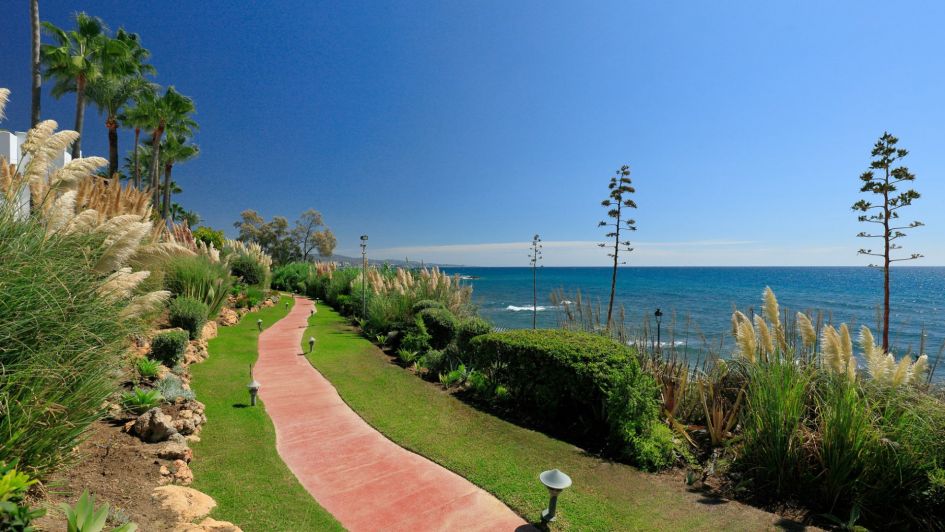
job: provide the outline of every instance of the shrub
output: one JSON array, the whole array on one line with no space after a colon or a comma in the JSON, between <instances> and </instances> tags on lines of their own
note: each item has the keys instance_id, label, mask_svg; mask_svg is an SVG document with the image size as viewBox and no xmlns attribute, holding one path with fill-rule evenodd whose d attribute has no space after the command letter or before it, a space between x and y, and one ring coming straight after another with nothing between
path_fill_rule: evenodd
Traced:
<instances>
[{"instance_id":1,"label":"shrub","mask_svg":"<svg viewBox=\"0 0 945 532\"><path fill-rule=\"evenodd\" d=\"M660 396L658 387L649 375L644 374L636 364L630 364L612 373L613 379L607 399L607 417L610 427L612 440L617 447L619 454L645 470L652 471L666 467L672 460L673 445L671 431L660 422Z\"/></svg>"},{"instance_id":2,"label":"shrub","mask_svg":"<svg viewBox=\"0 0 945 532\"><path fill-rule=\"evenodd\" d=\"M156 377L158 374L160 365L160 361L145 357L142 357L135 360L135 367L139 376L145 379L150 379Z\"/></svg>"},{"instance_id":3,"label":"shrub","mask_svg":"<svg viewBox=\"0 0 945 532\"><path fill-rule=\"evenodd\" d=\"M173 300L169 306L169 318L170 324L174 327L179 327L189 332L190 339L199 339L208 316L208 309L207 305L200 301L189 297L178 297Z\"/></svg>"},{"instance_id":4,"label":"shrub","mask_svg":"<svg viewBox=\"0 0 945 532\"><path fill-rule=\"evenodd\" d=\"M16 221L0 208L0 346L0 462L17 463L21 471L41 477L74 456L72 451L89 425L105 413L98 407L115 391L130 333L134 333L138 323L120 318L128 302L103 297L100 291L102 277L91 270L97 261L102 239L101 235L47 235L43 224L34 219Z\"/></svg>"},{"instance_id":5,"label":"shrub","mask_svg":"<svg viewBox=\"0 0 945 532\"><path fill-rule=\"evenodd\" d=\"M428 309L445 309L446 307L442 302L435 300L423 299L418 301L412 305L411 310L414 315L418 314L422 311Z\"/></svg>"},{"instance_id":6,"label":"shrub","mask_svg":"<svg viewBox=\"0 0 945 532\"><path fill-rule=\"evenodd\" d=\"M628 412L654 413L658 392L653 381L641 373L633 348L596 334L561 330L517 330L481 335L471 340L470 364L489 376L493 382L506 388L511 399L521 412L541 420L570 420L570 424L564 428L569 434L590 441L604 441L610 432L605 407L611 391L620 383L638 388L637 396L640 404L628 405Z\"/></svg>"},{"instance_id":7,"label":"shrub","mask_svg":"<svg viewBox=\"0 0 945 532\"><path fill-rule=\"evenodd\" d=\"M204 317L214 317L218 314L224 303L232 285L232 279L226 266L221 263L215 263L203 256L176 257L165 265L164 287L178 298L187 297L200 301L209 307Z\"/></svg>"},{"instance_id":8,"label":"shrub","mask_svg":"<svg viewBox=\"0 0 945 532\"><path fill-rule=\"evenodd\" d=\"M447 368L447 359L445 353L441 350L428 350L422 357L424 367L430 370L433 374L437 374Z\"/></svg>"},{"instance_id":9,"label":"shrub","mask_svg":"<svg viewBox=\"0 0 945 532\"><path fill-rule=\"evenodd\" d=\"M25 499L30 487L38 482L28 475L17 470L13 465L0 462L0 530L21 531L29 531L34 529L30 526L31 521L45 515L45 510L40 509L32 510L27 506Z\"/></svg>"},{"instance_id":10,"label":"shrub","mask_svg":"<svg viewBox=\"0 0 945 532\"><path fill-rule=\"evenodd\" d=\"M195 394L192 390L184 388L183 383L179 377L170 373L169 375L157 382L156 388L160 393L164 400L170 403L176 402L179 400L191 400L195 399Z\"/></svg>"},{"instance_id":11,"label":"shrub","mask_svg":"<svg viewBox=\"0 0 945 532\"><path fill-rule=\"evenodd\" d=\"M408 366L413 363L418 359L418 354L416 351L412 351L402 348L397 351L397 355L400 361L406 366Z\"/></svg>"},{"instance_id":12,"label":"shrub","mask_svg":"<svg viewBox=\"0 0 945 532\"><path fill-rule=\"evenodd\" d=\"M188 332L183 330L174 330L163 332L158 334L152 339L150 349L150 357L160 362L166 366L173 368L181 362L187 347L189 336Z\"/></svg>"},{"instance_id":13,"label":"shrub","mask_svg":"<svg viewBox=\"0 0 945 532\"><path fill-rule=\"evenodd\" d=\"M430 346L435 349L444 349L451 343L455 335L457 326L457 321L454 315L447 310L436 308L428 308L419 312L417 315L422 321L430 336Z\"/></svg>"},{"instance_id":14,"label":"shrub","mask_svg":"<svg viewBox=\"0 0 945 532\"><path fill-rule=\"evenodd\" d=\"M660 421L653 421L645 436L634 438L632 445L632 454L630 458L637 466L646 471L657 471L672 466L675 448L672 430Z\"/></svg>"},{"instance_id":15,"label":"shrub","mask_svg":"<svg viewBox=\"0 0 945 532\"><path fill-rule=\"evenodd\" d=\"M471 371L467 378L467 382L471 390L477 395L481 397L487 397L491 395L493 391L492 386L487 377L483 373L476 371Z\"/></svg>"},{"instance_id":16,"label":"shrub","mask_svg":"<svg viewBox=\"0 0 945 532\"><path fill-rule=\"evenodd\" d=\"M476 317L471 317L460 321L456 329L455 340L456 346L460 356L462 357L464 353L469 352L471 348L470 343L473 338L481 335L490 333L492 329L491 325L483 319Z\"/></svg>"},{"instance_id":17,"label":"shrub","mask_svg":"<svg viewBox=\"0 0 945 532\"><path fill-rule=\"evenodd\" d=\"M121 397L121 402L125 410L133 414L141 414L161 404L163 398L160 392L154 389L149 390L145 390L135 387L132 391L123 393Z\"/></svg>"},{"instance_id":18,"label":"shrub","mask_svg":"<svg viewBox=\"0 0 945 532\"><path fill-rule=\"evenodd\" d=\"M248 254L239 254L230 263L230 268L233 275L241 279L244 283L254 286L264 286L267 281L265 267L254 258Z\"/></svg>"},{"instance_id":19,"label":"shrub","mask_svg":"<svg viewBox=\"0 0 945 532\"><path fill-rule=\"evenodd\" d=\"M223 230L215 230L209 227L201 226L194 230L192 233L195 239L203 242L208 245L212 245L217 250L222 250L223 248L225 238Z\"/></svg>"},{"instance_id":20,"label":"shrub","mask_svg":"<svg viewBox=\"0 0 945 532\"><path fill-rule=\"evenodd\" d=\"M413 328L406 334L401 342L401 347L405 349L422 353L428 351L430 348L431 335L427 332L426 326L421 318L417 317Z\"/></svg>"}]
</instances>

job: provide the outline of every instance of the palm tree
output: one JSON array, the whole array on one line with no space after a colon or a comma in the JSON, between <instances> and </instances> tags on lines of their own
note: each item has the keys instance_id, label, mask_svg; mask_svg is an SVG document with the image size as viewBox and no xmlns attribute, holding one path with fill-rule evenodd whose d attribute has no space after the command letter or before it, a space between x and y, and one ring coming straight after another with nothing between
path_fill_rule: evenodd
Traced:
<instances>
[{"instance_id":1,"label":"palm tree","mask_svg":"<svg viewBox=\"0 0 945 532\"><path fill-rule=\"evenodd\" d=\"M142 185L139 161L139 152L146 149L150 150L150 147L140 145L140 136L142 128L147 128L151 120L146 108L142 106L140 102L145 99L144 90L136 94L134 98L136 105L132 107L126 107L124 111L119 115L118 119L125 128L134 128L134 145L133 162L129 169L128 175L133 176L135 187L140 189ZM153 98L154 92L154 84L148 84L149 86L147 90Z\"/></svg>"},{"instance_id":2,"label":"palm tree","mask_svg":"<svg viewBox=\"0 0 945 532\"><path fill-rule=\"evenodd\" d=\"M166 220L170 219L171 211L171 195L172 191L171 186L172 169L175 164L185 162L197 156L199 152L198 146L186 143L187 139L182 134L169 134L166 139L161 148L160 156L164 165L164 179L163 192L164 196L162 206L162 217Z\"/></svg>"},{"instance_id":3,"label":"palm tree","mask_svg":"<svg viewBox=\"0 0 945 532\"><path fill-rule=\"evenodd\" d=\"M151 146L152 154L151 161L150 184L152 188L152 203L157 207L160 199L160 159L161 141L165 133L181 135L190 135L197 127L197 123L189 116L196 111L192 100L180 94L172 86L167 88L163 95L144 93L138 103L142 113L148 117L143 126L151 130Z\"/></svg>"},{"instance_id":4,"label":"palm tree","mask_svg":"<svg viewBox=\"0 0 945 532\"><path fill-rule=\"evenodd\" d=\"M116 52L103 58L102 75L89 83L87 87L87 97L97 105L101 114L106 116L105 124L108 131L109 151L109 177L117 172L119 163L118 142L119 113L126 104L144 91L154 91L153 85L143 78L143 74L155 74L155 68L146 62L151 53L141 46L138 35L119 29L113 42L121 45Z\"/></svg>"},{"instance_id":5,"label":"palm tree","mask_svg":"<svg viewBox=\"0 0 945 532\"><path fill-rule=\"evenodd\" d=\"M102 57L107 51L109 40L105 33L107 29L101 19L79 12L75 15L76 29L68 32L48 22L42 22L43 28L54 38L55 44L42 45L41 50L42 61L45 66L45 75L55 79L51 94L58 99L64 94L72 92L76 93L76 107L75 130L81 135L86 104L85 95L87 84L101 75ZM78 158L81 150L81 137L72 145L72 158Z\"/></svg>"},{"instance_id":6,"label":"palm tree","mask_svg":"<svg viewBox=\"0 0 945 532\"><path fill-rule=\"evenodd\" d=\"M30 7L31 35L31 65L32 87L31 118L31 127L35 126L40 120L41 100L42 72L41 69L41 55L40 50L41 38L39 10L39 4L38 0L30 0Z\"/></svg>"}]
</instances>

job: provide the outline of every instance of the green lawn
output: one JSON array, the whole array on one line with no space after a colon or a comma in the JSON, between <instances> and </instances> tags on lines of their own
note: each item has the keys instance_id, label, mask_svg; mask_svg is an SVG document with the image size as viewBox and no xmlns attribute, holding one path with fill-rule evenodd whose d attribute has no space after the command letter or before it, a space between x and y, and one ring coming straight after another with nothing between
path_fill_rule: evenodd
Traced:
<instances>
[{"instance_id":1,"label":"green lawn","mask_svg":"<svg viewBox=\"0 0 945 532\"><path fill-rule=\"evenodd\" d=\"M611 463L588 455L574 446L517 426L477 410L396 365L367 340L357 334L336 312L321 304L302 340L314 335L318 341L314 354L307 355L317 369L335 386L345 401L374 427L399 444L445 466L497 496L519 514L534 522L547 503L547 493L537 480L538 472L556 467L570 475L575 485L561 496L555 529L582 530L761 530L775 528L778 517L734 502L716 501L686 490L682 482L643 473L626 465Z\"/></svg>"},{"instance_id":2,"label":"green lawn","mask_svg":"<svg viewBox=\"0 0 945 532\"><path fill-rule=\"evenodd\" d=\"M259 401L256 408L245 408L248 401L249 365L257 359L257 319L262 319L265 328L287 315L282 302L276 306L246 315L237 326L220 327L218 337L209 342L210 358L203 363L192 366L192 384L198 399L205 404L208 421L201 435L201 442L192 445L195 457L192 466L195 476L193 487L213 497L219 505L211 515L216 519L230 521L247 531L344 530L333 517L316 503L282 461L276 451L274 427Z\"/></svg>"}]
</instances>

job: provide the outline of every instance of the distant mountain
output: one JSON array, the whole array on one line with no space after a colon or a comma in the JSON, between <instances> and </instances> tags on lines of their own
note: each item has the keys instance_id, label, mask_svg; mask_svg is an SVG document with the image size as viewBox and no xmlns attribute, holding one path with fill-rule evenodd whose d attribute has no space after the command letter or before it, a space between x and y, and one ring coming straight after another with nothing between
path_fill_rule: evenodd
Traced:
<instances>
[{"instance_id":1,"label":"distant mountain","mask_svg":"<svg viewBox=\"0 0 945 532\"><path fill-rule=\"evenodd\" d=\"M377 259L368 257L368 263L372 265L381 266L385 264L401 267L407 266L412 267L421 267L421 261L416 261L412 260L408 262L402 259ZM341 264L345 264L358 266L362 264L362 257L353 257L342 255L333 255L329 260ZM430 267L434 266L439 267L461 267L462 265L445 264L428 262L422 262L423 266ZM327 260L320 257L318 260Z\"/></svg>"}]
</instances>

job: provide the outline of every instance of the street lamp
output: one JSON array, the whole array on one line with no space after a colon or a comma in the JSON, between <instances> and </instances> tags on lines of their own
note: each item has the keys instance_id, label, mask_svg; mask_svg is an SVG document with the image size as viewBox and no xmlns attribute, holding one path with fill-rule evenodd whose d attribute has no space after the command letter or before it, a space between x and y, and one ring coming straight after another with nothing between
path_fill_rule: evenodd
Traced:
<instances>
[{"instance_id":1,"label":"street lamp","mask_svg":"<svg viewBox=\"0 0 945 532\"><path fill-rule=\"evenodd\" d=\"M366 250L368 238L368 235L360 235L361 244L360 244L362 256L362 312L361 317L363 318L366 314L366 301L365 282L367 261L366 260Z\"/></svg>"},{"instance_id":2,"label":"street lamp","mask_svg":"<svg viewBox=\"0 0 945 532\"><path fill-rule=\"evenodd\" d=\"M663 315L659 307L657 308L654 314L656 320L657 326L657 348L661 353L661 319Z\"/></svg>"},{"instance_id":3,"label":"street lamp","mask_svg":"<svg viewBox=\"0 0 945 532\"><path fill-rule=\"evenodd\" d=\"M257 327L260 332L262 332L263 328L263 323L262 319L257 319Z\"/></svg>"},{"instance_id":4,"label":"street lamp","mask_svg":"<svg viewBox=\"0 0 945 532\"><path fill-rule=\"evenodd\" d=\"M247 386L250 396L250 406L255 406L257 397L261 384L252 377L252 370L254 366L250 365L250 372L252 380Z\"/></svg>"},{"instance_id":5,"label":"street lamp","mask_svg":"<svg viewBox=\"0 0 945 532\"><path fill-rule=\"evenodd\" d=\"M309 353L313 352L314 346L316 342L315 336L311 336L308 341L309 347Z\"/></svg>"},{"instance_id":6,"label":"street lamp","mask_svg":"<svg viewBox=\"0 0 945 532\"><path fill-rule=\"evenodd\" d=\"M557 499L563 490L571 486L572 482L570 477L557 469L542 472L539 476L540 481L548 489L550 497L548 508L542 511L541 517L543 523L554 522L556 517L556 511Z\"/></svg>"}]
</instances>

